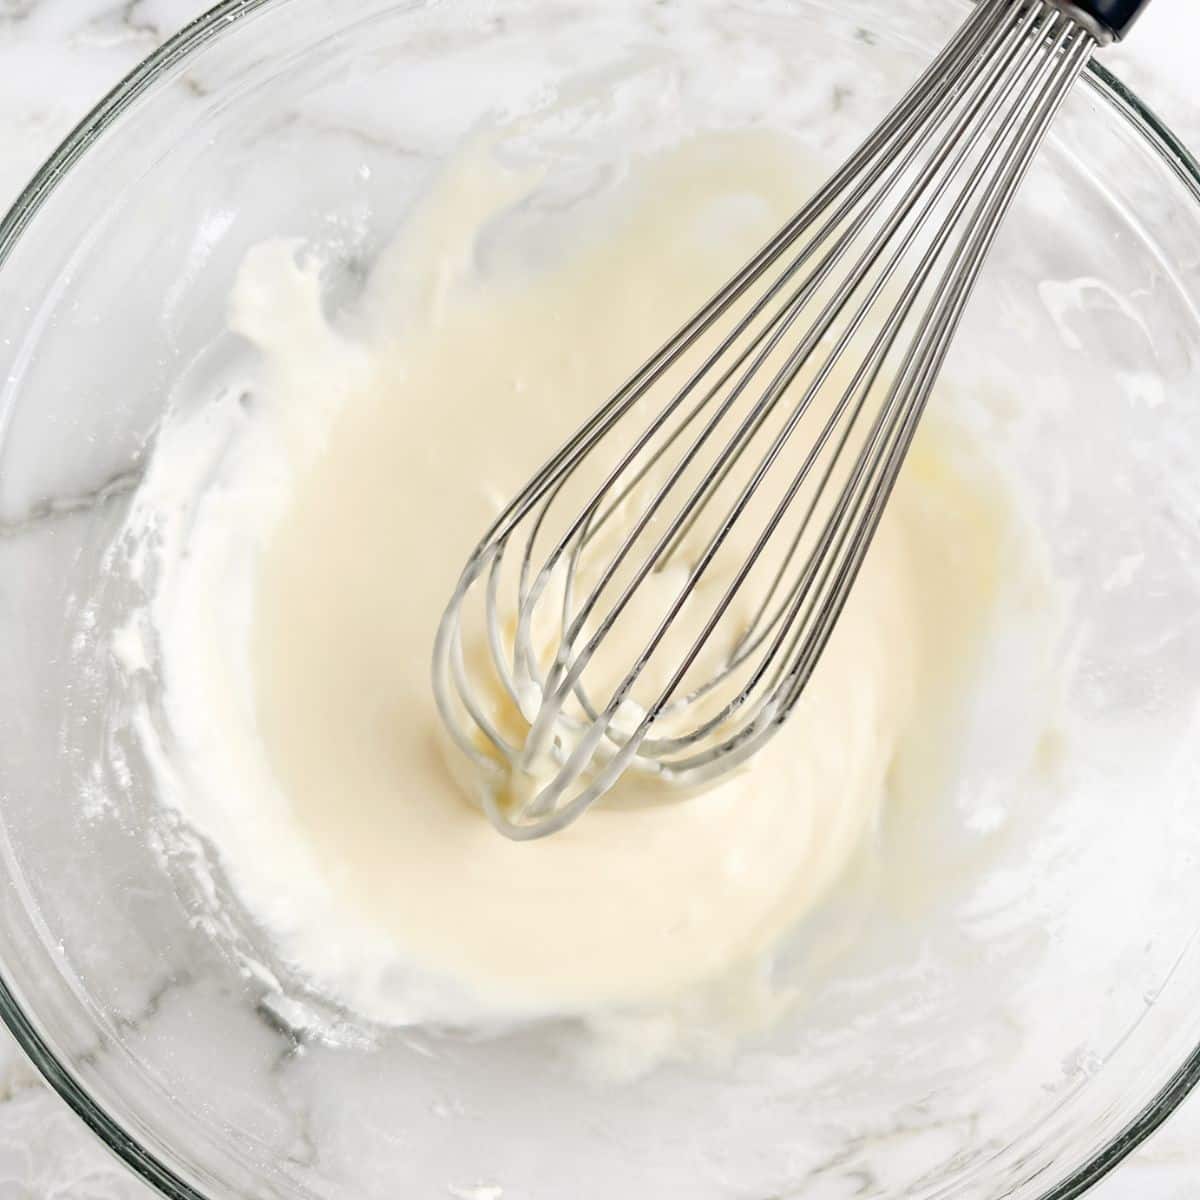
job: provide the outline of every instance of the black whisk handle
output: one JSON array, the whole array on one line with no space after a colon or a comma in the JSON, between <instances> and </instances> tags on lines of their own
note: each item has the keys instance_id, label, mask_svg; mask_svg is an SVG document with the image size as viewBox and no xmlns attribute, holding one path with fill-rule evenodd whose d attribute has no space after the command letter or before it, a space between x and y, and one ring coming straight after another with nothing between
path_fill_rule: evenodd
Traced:
<instances>
[{"instance_id":1,"label":"black whisk handle","mask_svg":"<svg viewBox=\"0 0 1200 1200\"><path fill-rule=\"evenodd\" d=\"M1072 0L1065 7L1075 9L1089 17L1114 38L1118 40L1124 37L1138 17L1147 6L1151 0Z\"/></svg>"}]
</instances>

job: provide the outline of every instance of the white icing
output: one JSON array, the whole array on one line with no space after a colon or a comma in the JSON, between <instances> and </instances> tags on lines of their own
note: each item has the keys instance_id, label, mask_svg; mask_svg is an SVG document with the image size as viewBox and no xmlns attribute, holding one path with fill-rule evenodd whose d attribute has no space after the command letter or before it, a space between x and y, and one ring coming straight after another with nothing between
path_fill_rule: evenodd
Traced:
<instances>
[{"instance_id":1,"label":"white icing","mask_svg":"<svg viewBox=\"0 0 1200 1200\"><path fill-rule=\"evenodd\" d=\"M579 236L546 261L480 260L490 226L535 184L528 168L506 169L482 146L453 164L377 267L360 309L336 327L323 312L319 266L290 241L268 242L248 255L235 290L230 326L256 348L255 378L202 405L179 405L164 425L122 544L156 564L149 611L121 629L112 649L131 671L146 669L145 628L158 639L171 751L151 754L163 796L217 847L232 884L285 958L316 985L372 1021L487 1024L547 1015L583 1016L601 1037L608 1072L627 1073L670 1054L711 1052L714 1034L767 1026L792 999L770 976L772 953L833 884L878 821L896 768L931 789L945 766L930 749L952 714L1012 549L1013 521L968 440L948 429L924 433L827 654L791 724L748 768L679 803L637 803L646 780L627 781L612 804L548 841L515 845L498 836L455 784L444 758L427 678L431 635L466 555L489 518L535 464L795 206L807 172L785 139L752 133L715 135L653 156L576 217L585 231L602 218L612 237Z\"/></svg>"}]
</instances>

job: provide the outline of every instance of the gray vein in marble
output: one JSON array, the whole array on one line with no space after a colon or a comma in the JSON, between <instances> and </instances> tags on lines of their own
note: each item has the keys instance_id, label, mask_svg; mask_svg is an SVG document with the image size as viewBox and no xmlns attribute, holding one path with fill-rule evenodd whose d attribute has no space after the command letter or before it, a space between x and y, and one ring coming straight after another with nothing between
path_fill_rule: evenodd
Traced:
<instances>
[{"instance_id":1,"label":"gray vein in marble","mask_svg":"<svg viewBox=\"0 0 1200 1200\"><path fill-rule=\"evenodd\" d=\"M301 1097L296 1090L287 1086L283 1077L288 1066L299 1061L305 1052L303 1046L298 1044L282 1053L268 1070L281 1105L289 1114L294 1124L294 1132L292 1144L287 1151L287 1160L298 1167L311 1169L320 1162L318 1140L312 1129L313 1116L309 1101Z\"/></svg>"},{"instance_id":2,"label":"gray vein in marble","mask_svg":"<svg viewBox=\"0 0 1200 1200\"><path fill-rule=\"evenodd\" d=\"M158 1015L167 999L177 990L189 986L194 980L194 975L184 968L174 972L162 979L150 993L140 1009L131 1015L117 1016L116 1023L119 1028L125 1031L139 1030L143 1025Z\"/></svg>"},{"instance_id":3,"label":"gray vein in marble","mask_svg":"<svg viewBox=\"0 0 1200 1200\"><path fill-rule=\"evenodd\" d=\"M141 15L144 0L128 0L116 9L105 11L92 18L83 28L77 36L82 41L105 47L115 46L130 42L141 42L148 49L155 47L162 41L162 34L157 24Z\"/></svg>"},{"instance_id":4,"label":"gray vein in marble","mask_svg":"<svg viewBox=\"0 0 1200 1200\"><path fill-rule=\"evenodd\" d=\"M438 157L431 152L414 147L401 145L391 139L355 126L324 120L302 112L292 112L265 126L263 136L271 136L291 129L299 125L320 135L343 138L363 146L386 153L399 159L411 159L430 162Z\"/></svg>"},{"instance_id":5,"label":"gray vein in marble","mask_svg":"<svg viewBox=\"0 0 1200 1200\"><path fill-rule=\"evenodd\" d=\"M24 516L0 523L0 539L14 538L31 532L48 522L95 509L115 499L131 494L141 481L142 468L137 467L120 472L92 489L76 495L55 497L37 503Z\"/></svg>"},{"instance_id":6,"label":"gray vein in marble","mask_svg":"<svg viewBox=\"0 0 1200 1200\"><path fill-rule=\"evenodd\" d=\"M17 25L27 20L34 10L38 0L3 0L0 4L0 26Z\"/></svg>"},{"instance_id":7,"label":"gray vein in marble","mask_svg":"<svg viewBox=\"0 0 1200 1200\"><path fill-rule=\"evenodd\" d=\"M183 75L180 81L181 85L193 96L199 99L205 98L212 94L211 89L201 81L193 74L189 72Z\"/></svg>"},{"instance_id":8,"label":"gray vein in marble","mask_svg":"<svg viewBox=\"0 0 1200 1200\"><path fill-rule=\"evenodd\" d=\"M131 1014L115 1014L113 1024L122 1033L139 1032L162 1011L163 1005L172 993L193 983L195 978L185 970L164 976L152 988L144 1003ZM121 1041L105 1029L98 1029L91 1045L77 1051L72 1057L73 1064L77 1067L97 1068L107 1053L121 1049Z\"/></svg>"},{"instance_id":9,"label":"gray vein in marble","mask_svg":"<svg viewBox=\"0 0 1200 1200\"><path fill-rule=\"evenodd\" d=\"M850 1139L830 1158L810 1169L798 1186L781 1194L771 1200L800 1200L812 1185L821 1179L833 1177L857 1185L852 1197L869 1196L881 1191L880 1184L868 1169L855 1165L865 1151L886 1142L922 1134L962 1130L968 1144L976 1134L979 1126L979 1114L970 1113L939 1120L899 1119L891 1126ZM945 1170L944 1163L936 1172L906 1182L909 1189L916 1191L923 1185L936 1183Z\"/></svg>"},{"instance_id":10,"label":"gray vein in marble","mask_svg":"<svg viewBox=\"0 0 1200 1200\"><path fill-rule=\"evenodd\" d=\"M39 1088L42 1082L41 1077L26 1057L22 1054L15 1064L9 1066L4 1078L0 1082L0 1105L29 1090Z\"/></svg>"}]
</instances>

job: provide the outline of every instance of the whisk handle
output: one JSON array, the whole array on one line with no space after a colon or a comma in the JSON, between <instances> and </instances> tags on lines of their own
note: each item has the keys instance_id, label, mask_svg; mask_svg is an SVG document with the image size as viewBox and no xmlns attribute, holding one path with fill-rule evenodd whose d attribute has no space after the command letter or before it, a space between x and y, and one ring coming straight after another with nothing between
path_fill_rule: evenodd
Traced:
<instances>
[{"instance_id":1,"label":"whisk handle","mask_svg":"<svg viewBox=\"0 0 1200 1200\"><path fill-rule=\"evenodd\" d=\"M1062 7L1073 8L1089 17L1116 40L1122 39L1151 0L1071 0Z\"/></svg>"}]
</instances>

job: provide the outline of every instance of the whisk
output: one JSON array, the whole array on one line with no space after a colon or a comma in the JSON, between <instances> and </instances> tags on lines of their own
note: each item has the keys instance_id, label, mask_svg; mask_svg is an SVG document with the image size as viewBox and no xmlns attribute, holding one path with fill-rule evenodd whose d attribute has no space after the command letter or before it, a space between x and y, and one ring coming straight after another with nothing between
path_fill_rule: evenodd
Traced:
<instances>
[{"instance_id":1,"label":"whisk","mask_svg":"<svg viewBox=\"0 0 1200 1200\"><path fill-rule=\"evenodd\" d=\"M480 799L495 827L514 840L545 836L571 823L631 769L687 786L712 779L754 755L792 714L844 609L988 251L1054 115L1097 47L1122 37L1149 0L979 0L954 37L902 100L810 201L584 423L515 496L473 550L439 626L433 660L434 693L445 727L482 782Z\"/></svg>"}]
</instances>

